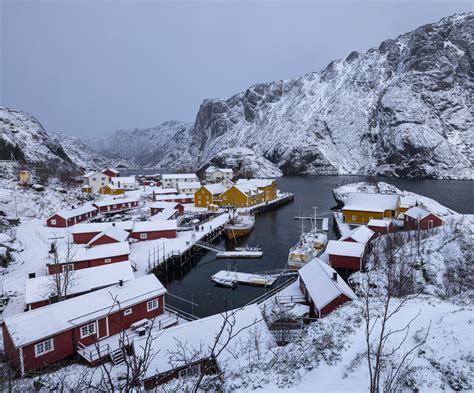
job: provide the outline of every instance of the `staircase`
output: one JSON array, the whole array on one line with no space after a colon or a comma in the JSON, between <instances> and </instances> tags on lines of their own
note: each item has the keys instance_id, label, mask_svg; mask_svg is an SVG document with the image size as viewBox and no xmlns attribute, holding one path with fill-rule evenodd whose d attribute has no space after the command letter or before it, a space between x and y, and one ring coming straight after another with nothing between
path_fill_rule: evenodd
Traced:
<instances>
[{"instance_id":1,"label":"staircase","mask_svg":"<svg viewBox=\"0 0 474 393\"><path fill-rule=\"evenodd\" d=\"M123 348L120 348L114 351L110 354L112 361L114 365L118 365L124 363L125 361L125 352Z\"/></svg>"}]
</instances>

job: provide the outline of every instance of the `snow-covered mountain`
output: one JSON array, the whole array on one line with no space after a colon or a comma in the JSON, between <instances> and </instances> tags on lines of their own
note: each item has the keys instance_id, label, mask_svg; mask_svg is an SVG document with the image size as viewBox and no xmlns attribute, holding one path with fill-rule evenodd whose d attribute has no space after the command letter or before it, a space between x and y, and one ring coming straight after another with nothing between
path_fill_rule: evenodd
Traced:
<instances>
[{"instance_id":1,"label":"snow-covered mountain","mask_svg":"<svg viewBox=\"0 0 474 393\"><path fill-rule=\"evenodd\" d=\"M276 165L284 174L382 174L413 177L454 178L473 178L474 147L472 97L474 89L472 63L474 25L472 12L445 18L436 23L423 26L412 32L382 42L379 46L364 53L352 52L344 59L331 62L325 69L290 80L258 84L229 98L204 100L192 127L183 124L176 132L164 132L164 138L150 131L119 132L105 142L107 149L97 145L98 150L107 153L112 149L127 158L132 156L141 164L174 168L185 167L199 168L226 149L239 147L251 149L257 157L261 157ZM243 149L242 155L248 155L248 150Z\"/></svg>"},{"instance_id":2,"label":"snow-covered mountain","mask_svg":"<svg viewBox=\"0 0 474 393\"><path fill-rule=\"evenodd\" d=\"M17 161L38 164L44 164L67 169L76 169L76 165L66 153L60 143L49 135L38 120L32 116L24 112L10 108L0 107L0 159L10 160L12 154Z\"/></svg>"},{"instance_id":3,"label":"snow-covered mountain","mask_svg":"<svg viewBox=\"0 0 474 393\"><path fill-rule=\"evenodd\" d=\"M167 121L155 127L142 129L124 130L119 130L105 134L101 137L97 137L86 139L85 143L93 149L109 157L125 159L131 161L132 165L152 167L160 166L158 162L163 158L164 154L168 153L168 157L172 157L172 152L170 147L164 148L173 139L172 145L179 142L179 138L178 134L187 134L192 124L175 121Z\"/></svg>"}]
</instances>

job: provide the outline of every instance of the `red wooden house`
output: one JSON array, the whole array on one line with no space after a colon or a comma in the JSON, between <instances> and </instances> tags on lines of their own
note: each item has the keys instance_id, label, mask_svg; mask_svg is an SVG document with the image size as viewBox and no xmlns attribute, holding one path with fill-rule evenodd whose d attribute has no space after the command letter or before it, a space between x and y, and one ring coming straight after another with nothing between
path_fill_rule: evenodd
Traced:
<instances>
[{"instance_id":1,"label":"red wooden house","mask_svg":"<svg viewBox=\"0 0 474 393\"><path fill-rule=\"evenodd\" d=\"M47 227L68 227L76 224L90 219L97 216L98 212L96 207L89 204L87 204L80 207L69 210L65 210L58 212L47 218Z\"/></svg>"},{"instance_id":2,"label":"red wooden house","mask_svg":"<svg viewBox=\"0 0 474 393\"><path fill-rule=\"evenodd\" d=\"M138 208L139 204L139 200L135 198L115 198L113 199L109 199L101 201L93 202L93 205L97 208L98 212L103 214L112 213L129 210L131 209Z\"/></svg>"},{"instance_id":3,"label":"red wooden house","mask_svg":"<svg viewBox=\"0 0 474 393\"><path fill-rule=\"evenodd\" d=\"M72 235L73 242L76 244L85 244L89 243L92 239L101 233L114 226L130 233L132 231L134 223L133 221L120 221L122 222L107 223L99 223L79 224L74 226L71 231Z\"/></svg>"},{"instance_id":4,"label":"red wooden house","mask_svg":"<svg viewBox=\"0 0 474 393\"><path fill-rule=\"evenodd\" d=\"M299 285L302 292L306 299L306 302L310 308L310 314L312 317L321 318L333 311L337 307L346 302L358 298L345 281L339 276L335 270L318 258L313 259L298 270L299 280Z\"/></svg>"},{"instance_id":5,"label":"red wooden house","mask_svg":"<svg viewBox=\"0 0 474 393\"><path fill-rule=\"evenodd\" d=\"M108 168L104 170L103 169L102 173L110 177L118 177L120 173L116 170L112 168Z\"/></svg>"},{"instance_id":6,"label":"red wooden house","mask_svg":"<svg viewBox=\"0 0 474 393\"><path fill-rule=\"evenodd\" d=\"M100 245L115 243L126 242L131 234L125 230L118 227L112 224L112 226L101 232L95 236L87 243L89 247Z\"/></svg>"},{"instance_id":7,"label":"red wooden house","mask_svg":"<svg viewBox=\"0 0 474 393\"><path fill-rule=\"evenodd\" d=\"M117 335L140 321L152 319L164 313L164 295L167 291L154 275L148 275L143 277L128 281L90 293L37 309L5 318L3 326L3 332L5 355L9 362L22 376L31 371L43 368L77 354L92 362L112 356L110 345L99 351L101 340ZM89 357L93 353L96 357Z\"/></svg>"},{"instance_id":8,"label":"red wooden house","mask_svg":"<svg viewBox=\"0 0 474 393\"><path fill-rule=\"evenodd\" d=\"M353 242L340 241L330 240L327 245L325 253L329 255L329 264L334 268L344 268L354 270L361 270L363 266L366 248L365 244Z\"/></svg>"},{"instance_id":9,"label":"red wooden house","mask_svg":"<svg viewBox=\"0 0 474 393\"><path fill-rule=\"evenodd\" d=\"M126 281L134 279L134 274L129 261L125 261L81 270L64 273L58 273L62 276L57 278L57 275L52 275L30 278L26 281L25 290L25 300L28 310L32 310L37 308L46 306L57 301L57 282L64 282L68 279L69 285L61 287L63 299L74 297L109 286L114 285L121 280Z\"/></svg>"},{"instance_id":10,"label":"red wooden house","mask_svg":"<svg viewBox=\"0 0 474 393\"><path fill-rule=\"evenodd\" d=\"M161 238L176 238L177 234L177 225L176 220L167 220L163 221L151 221L135 222L132 233L130 237L139 241L160 239Z\"/></svg>"},{"instance_id":11,"label":"red wooden house","mask_svg":"<svg viewBox=\"0 0 474 393\"><path fill-rule=\"evenodd\" d=\"M89 248L85 247L82 247L72 252L73 256L68 259L59 257L59 263L49 263L46 265L48 274L55 274L70 270L77 270L100 266L111 263L126 261L129 259L130 251L129 243L127 242L107 244Z\"/></svg>"},{"instance_id":12,"label":"red wooden house","mask_svg":"<svg viewBox=\"0 0 474 393\"><path fill-rule=\"evenodd\" d=\"M186 204L194 203L194 194L179 194L175 195L160 195L155 197L156 201L165 202L173 202L177 203Z\"/></svg>"},{"instance_id":13,"label":"red wooden house","mask_svg":"<svg viewBox=\"0 0 474 393\"><path fill-rule=\"evenodd\" d=\"M396 228L395 222L392 220L388 219L371 219L368 223L368 228L374 232L375 232L376 236L382 235L395 232Z\"/></svg>"},{"instance_id":14,"label":"red wooden house","mask_svg":"<svg viewBox=\"0 0 474 393\"><path fill-rule=\"evenodd\" d=\"M340 240L342 241L355 242L365 244L369 243L375 236L375 232L365 226L360 226L350 231L347 235L342 237Z\"/></svg>"},{"instance_id":15,"label":"red wooden house","mask_svg":"<svg viewBox=\"0 0 474 393\"><path fill-rule=\"evenodd\" d=\"M180 215L184 215L184 208L183 204L179 203L171 202L156 202L151 205L150 206L151 215L155 215L162 212L166 209L174 209L178 210L178 214Z\"/></svg>"},{"instance_id":16,"label":"red wooden house","mask_svg":"<svg viewBox=\"0 0 474 393\"><path fill-rule=\"evenodd\" d=\"M404 213L404 228L410 230L415 230L419 229L422 230L426 230L441 226L443 225L443 220L435 214L428 211L419 207L412 207Z\"/></svg>"}]
</instances>

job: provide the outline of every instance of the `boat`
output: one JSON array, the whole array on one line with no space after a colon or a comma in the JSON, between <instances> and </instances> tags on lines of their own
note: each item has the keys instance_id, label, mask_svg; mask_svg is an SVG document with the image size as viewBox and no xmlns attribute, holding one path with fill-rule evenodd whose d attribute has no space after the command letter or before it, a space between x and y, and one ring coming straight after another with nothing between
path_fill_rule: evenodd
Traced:
<instances>
[{"instance_id":1,"label":"boat","mask_svg":"<svg viewBox=\"0 0 474 393\"><path fill-rule=\"evenodd\" d=\"M253 230L255 223L255 217L248 213L239 213L235 216L235 210L233 216L225 226L223 232L226 237L230 239L234 239L245 236Z\"/></svg>"},{"instance_id":2,"label":"boat","mask_svg":"<svg viewBox=\"0 0 474 393\"><path fill-rule=\"evenodd\" d=\"M326 233L318 229L316 223L316 214L311 219L311 223L312 227L310 231L304 233L303 219L302 222L302 231L299 242L289 249L288 263L288 268L292 270L298 270L308 262L320 254L326 245L328 239Z\"/></svg>"},{"instance_id":3,"label":"boat","mask_svg":"<svg viewBox=\"0 0 474 393\"><path fill-rule=\"evenodd\" d=\"M238 284L236 279L229 278L225 278L212 276L211 279L216 285L229 288L235 288L237 285Z\"/></svg>"}]
</instances>

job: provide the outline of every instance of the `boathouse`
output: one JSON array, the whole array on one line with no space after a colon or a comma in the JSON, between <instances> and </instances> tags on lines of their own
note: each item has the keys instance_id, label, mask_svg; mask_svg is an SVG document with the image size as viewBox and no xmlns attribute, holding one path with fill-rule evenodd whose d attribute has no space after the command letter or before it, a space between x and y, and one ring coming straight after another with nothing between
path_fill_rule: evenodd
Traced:
<instances>
[{"instance_id":1,"label":"boathouse","mask_svg":"<svg viewBox=\"0 0 474 393\"><path fill-rule=\"evenodd\" d=\"M226 191L226 187L220 183L215 184L210 184L201 186L200 189L195 192L194 197L194 203L196 207L202 207L204 208L210 205L217 205L221 204L220 195Z\"/></svg>"},{"instance_id":2,"label":"boathouse","mask_svg":"<svg viewBox=\"0 0 474 393\"><path fill-rule=\"evenodd\" d=\"M311 317L321 318L330 313L339 306L348 301L356 299L357 297L350 287L338 274L333 268L316 257L298 270L299 280L299 285L302 292L310 309Z\"/></svg>"},{"instance_id":3,"label":"boathouse","mask_svg":"<svg viewBox=\"0 0 474 393\"><path fill-rule=\"evenodd\" d=\"M96 207L90 204L85 204L85 205L69 210L63 210L58 212L47 218L46 222L48 227L68 227L76 224L90 219L97 216L98 212Z\"/></svg>"},{"instance_id":4,"label":"boathouse","mask_svg":"<svg viewBox=\"0 0 474 393\"><path fill-rule=\"evenodd\" d=\"M139 200L135 198L116 198L112 199L108 199L106 200L93 202L93 205L98 209L99 213L105 214L112 213L129 210L134 208L138 208Z\"/></svg>"},{"instance_id":5,"label":"boathouse","mask_svg":"<svg viewBox=\"0 0 474 393\"><path fill-rule=\"evenodd\" d=\"M55 274L70 270L77 270L114 263L126 261L129 259L130 251L129 243L126 242L119 243L107 244L94 247L81 247L73 251L73 255L68 258L59 256L59 263L50 262L46 265L48 274Z\"/></svg>"},{"instance_id":6,"label":"boathouse","mask_svg":"<svg viewBox=\"0 0 474 393\"><path fill-rule=\"evenodd\" d=\"M420 207L412 207L404 213L404 228L410 230L415 230L419 229L422 230L426 230L442 226L443 220L435 214L428 211Z\"/></svg>"},{"instance_id":7,"label":"boathouse","mask_svg":"<svg viewBox=\"0 0 474 393\"><path fill-rule=\"evenodd\" d=\"M25 300L28 311L41 307L57 302L58 296L58 285L61 289L61 294L62 298L71 298L116 284L121 280L126 281L134 279L133 271L129 261L125 261L76 271L71 271L57 275L52 275L30 278L26 281L25 290Z\"/></svg>"},{"instance_id":8,"label":"boathouse","mask_svg":"<svg viewBox=\"0 0 474 393\"><path fill-rule=\"evenodd\" d=\"M126 242L130 236L130 232L115 226L113 222L112 225L92 238L87 244L90 247L107 244L114 243Z\"/></svg>"},{"instance_id":9,"label":"boathouse","mask_svg":"<svg viewBox=\"0 0 474 393\"><path fill-rule=\"evenodd\" d=\"M154 240L162 238L177 238L177 224L176 220L165 220L163 221L151 221L135 222L131 235L131 238L141 241Z\"/></svg>"},{"instance_id":10,"label":"boathouse","mask_svg":"<svg viewBox=\"0 0 474 393\"><path fill-rule=\"evenodd\" d=\"M211 316L163 330L151 342L150 356L151 362L144 375L144 389L150 390L175 378L181 378L189 376L196 376L203 372L211 374L231 369L245 359L255 354L256 349L249 343L258 337L260 351L265 351L270 346L274 345L274 340L264 320L258 305L254 304L243 308ZM145 339L134 340L133 347L136 357L144 357ZM211 348L215 345L215 357L211 357ZM181 356L177 357L176 352L186 352ZM225 350L221 350L225 344Z\"/></svg>"},{"instance_id":11,"label":"boathouse","mask_svg":"<svg viewBox=\"0 0 474 393\"><path fill-rule=\"evenodd\" d=\"M349 224L365 225L372 219L394 218L398 215L398 211L400 203L400 197L394 194L362 193L349 193L344 206L342 209L343 218L343 222Z\"/></svg>"},{"instance_id":12,"label":"boathouse","mask_svg":"<svg viewBox=\"0 0 474 393\"><path fill-rule=\"evenodd\" d=\"M101 340L118 334L129 328L133 324L142 320L151 320L164 312L164 295L167 291L154 275L149 275L129 281L121 281L116 285L30 311L4 318L3 332L5 355L8 361L18 372L22 376L29 372L54 364L77 353L82 356L100 346ZM105 349L101 354L102 358L112 355Z\"/></svg>"},{"instance_id":13,"label":"boathouse","mask_svg":"<svg viewBox=\"0 0 474 393\"><path fill-rule=\"evenodd\" d=\"M134 223L133 221L120 221L111 223L107 222L103 223L95 223L79 224L74 226L71 231L73 242L76 244L85 244L89 243L92 239L102 232L113 226L115 226L130 233L132 231Z\"/></svg>"},{"instance_id":14,"label":"boathouse","mask_svg":"<svg viewBox=\"0 0 474 393\"><path fill-rule=\"evenodd\" d=\"M329 255L329 263L334 268L342 268L354 270L361 270L363 266L366 248L365 244L353 242L340 241L330 240L324 252Z\"/></svg>"},{"instance_id":15,"label":"boathouse","mask_svg":"<svg viewBox=\"0 0 474 393\"><path fill-rule=\"evenodd\" d=\"M394 232L396 227L394 220L390 219L382 219L384 220L376 219L371 219L368 223L368 225L367 225L369 229L376 233L376 235L381 235Z\"/></svg>"}]
</instances>

